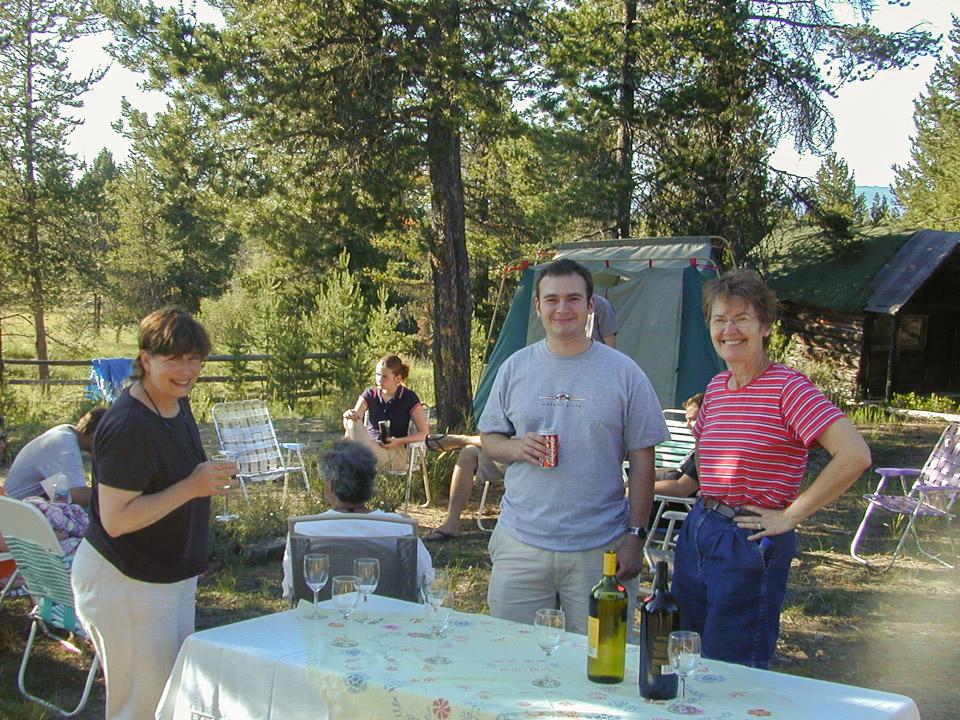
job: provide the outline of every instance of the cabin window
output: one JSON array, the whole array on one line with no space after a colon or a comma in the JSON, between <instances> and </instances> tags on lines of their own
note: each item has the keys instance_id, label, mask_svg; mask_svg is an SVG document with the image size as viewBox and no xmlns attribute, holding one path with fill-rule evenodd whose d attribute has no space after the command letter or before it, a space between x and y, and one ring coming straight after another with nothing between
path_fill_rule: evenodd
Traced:
<instances>
[{"instance_id":1,"label":"cabin window","mask_svg":"<svg viewBox=\"0 0 960 720\"><path fill-rule=\"evenodd\" d=\"M901 316L899 344L901 349L911 348L916 349L925 349L928 318L924 316ZM889 348L892 342L893 318L889 315L875 318L874 329L874 347L880 348L884 347Z\"/></svg>"}]
</instances>

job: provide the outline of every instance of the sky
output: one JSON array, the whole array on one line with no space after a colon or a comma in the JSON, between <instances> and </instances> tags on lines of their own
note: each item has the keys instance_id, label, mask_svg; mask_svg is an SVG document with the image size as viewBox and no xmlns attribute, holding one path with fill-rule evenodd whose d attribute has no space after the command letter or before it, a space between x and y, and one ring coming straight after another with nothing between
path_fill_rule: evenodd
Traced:
<instances>
[{"instance_id":1,"label":"sky","mask_svg":"<svg viewBox=\"0 0 960 720\"><path fill-rule=\"evenodd\" d=\"M936 61L932 56L920 60L915 68L883 71L870 81L853 83L840 89L837 98L828 98L827 105L835 117L836 135L833 149L854 173L857 185L888 187L896 177L892 165L904 166L909 162L913 124L914 101L923 92ZM120 118L121 97L126 97L134 107L151 114L163 109L166 100L161 93L146 93L138 88L139 75L114 63L102 47L111 39L105 33L75 42L70 60L72 72L79 76L93 67L110 66L104 79L84 96L85 107L75 112L84 122L71 136L69 150L90 163L104 146L109 149L117 162L124 161L130 144L110 126ZM955 0L912 0L907 7L877 0L877 6L871 22L884 31L903 30L917 25L943 36L940 52L949 52L947 37L951 24L950 10L960 13ZM818 157L797 155L790 141L784 141L771 160L775 167L809 177L815 173L821 161ZM215 21L216 15L204 15L201 2L197 12L201 20ZM157 4L170 5L172 0L166 0Z\"/></svg>"}]
</instances>

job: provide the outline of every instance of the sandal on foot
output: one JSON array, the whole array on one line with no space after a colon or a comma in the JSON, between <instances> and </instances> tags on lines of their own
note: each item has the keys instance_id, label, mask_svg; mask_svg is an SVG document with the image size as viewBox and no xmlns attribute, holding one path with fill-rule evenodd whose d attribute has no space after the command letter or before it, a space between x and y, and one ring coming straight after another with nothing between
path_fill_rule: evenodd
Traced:
<instances>
[{"instance_id":1,"label":"sandal on foot","mask_svg":"<svg viewBox=\"0 0 960 720\"><path fill-rule=\"evenodd\" d=\"M445 542L460 537L438 529L435 529L423 537L422 539L427 542Z\"/></svg>"}]
</instances>

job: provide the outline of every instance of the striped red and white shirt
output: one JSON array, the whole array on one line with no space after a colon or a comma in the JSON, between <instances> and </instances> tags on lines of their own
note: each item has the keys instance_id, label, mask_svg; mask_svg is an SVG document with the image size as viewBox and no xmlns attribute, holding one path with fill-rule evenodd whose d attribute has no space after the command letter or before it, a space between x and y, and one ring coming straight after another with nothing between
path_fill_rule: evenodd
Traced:
<instances>
[{"instance_id":1,"label":"striped red and white shirt","mask_svg":"<svg viewBox=\"0 0 960 720\"><path fill-rule=\"evenodd\" d=\"M809 448L816 444L816 438L834 422L845 416L802 373L775 362L763 373L746 386L735 390L728 390L729 370L719 374L710 381L693 433L699 438L700 485L702 495L713 497L731 507L751 504L774 509L786 507L796 498L806 469Z\"/></svg>"}]
</instances>

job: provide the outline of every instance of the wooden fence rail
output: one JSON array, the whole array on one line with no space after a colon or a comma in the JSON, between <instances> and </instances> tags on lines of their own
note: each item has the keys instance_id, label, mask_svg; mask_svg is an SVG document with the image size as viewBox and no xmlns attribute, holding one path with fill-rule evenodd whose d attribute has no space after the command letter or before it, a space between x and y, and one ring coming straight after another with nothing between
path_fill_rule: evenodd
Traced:
<instances>
[{"instance_id":1,"label":"wooden fence rail","mask_svg":"<svg viewBox=\"0 0 960 720\"><path fill-rule=\"evenodd\" d=\"M53 378L45 379L5 378L6 373L2 368L9 365L34 366L91 367L91 360L48 360L26 359L1 359L0 364L0 384L19 385L40 385L85 386L91 383L89 379L69 379ZM205 363L220 362L224 363L256 361L267 362L273 359L270 354L257 354L255 355L211 355L206 358ZM229 383L262 382L268 380L268 375L245 375L240 378L220 375L201 375L197 382L225 382ZM309 353L304 356L306 360L339 360L344 358L343 353Z\"/></svg>"}]
</instances>

